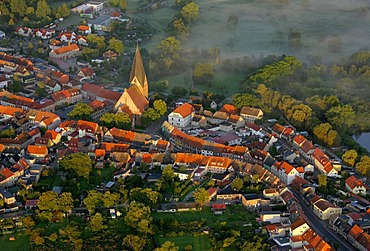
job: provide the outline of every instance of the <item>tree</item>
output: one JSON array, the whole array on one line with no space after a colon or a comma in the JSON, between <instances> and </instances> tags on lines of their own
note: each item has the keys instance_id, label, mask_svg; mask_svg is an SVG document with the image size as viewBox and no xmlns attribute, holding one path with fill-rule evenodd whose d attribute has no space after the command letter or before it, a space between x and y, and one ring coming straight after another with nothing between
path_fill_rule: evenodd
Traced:
<instances>
[{"instance_id":1,"label":"tree","mask_svg":"<svg viewBox=\"0 0 370 251\"><path fill-rule=\"evenodd\" d=\"M173 94L176 98L185 96L188 92L188 90L181 86L174 86L171 90L171 94Z\"/></svg>"},{"instance_id":2,"label":"tree","mask_svg":"<svg viewBox=\"0 0 370 251\"><path fill-rule=\"evenodd\" d=\"M360 172L360 173L369 177L370 175L370 157L365 155L361 157L360 161L356 164L355 169L356 167L356 171Z\"/></svg>"},{"instance_id":3,"label":"tree","mask_svg":"<svg viewBox=\"0 0 370 251\"><path fill-rule=\"evenodd\" d=\"M227 23L228 28L232 29L230 30L235 30L237 26L238 22L238 16L236 15L229 15Z\"/></svg>"},{"instance_id":4,"label":"tree","mask_svg":"<svg viewBox=\"0 0 370 251\"><path fill-rule=\"evenodd\" d=\"M92 163L90 158L88 155L81 153L74 153L76 154L72 154L64 156L59 162L60 167L61 167L65 170L71 170L79 177L81 177L88 178L92 168Z\"/></svg>"},{"instance_id":5,"label":"tree","mask_svg":"<svg viewBox=\"0 0 370 251\"><path fill-rule=\"evenodd\" d=\"M131 201L135 201L144 204L145 206L149 206L152 207L157 203L159 196L159 192L157 191L152 190L152 188L143 188L145 189L139 188L133 188L130 192L130 199Z\"/></svg>"},{"instance_id":6,"label":"tree","mask_svg":"<svg viewBox=\"0 0 370 251\"><path fill-rule=\"evenodd\" d=\"M88 104L82 103L78 103L68 115L70 117L76 119L87 120L91 120L91 115L94 111L92 107L91 108Z\"/></svg>"},{"instance_id":7,"label":"tree","mask_svg":"<svg viewBox=\"0 0 370 251\"><path fill-rule=\"evenodd\" d=\"M210 63L197 63L193 71L193 80L198 83L206 83L212 80L214 75L213 65Z\"/></svg>"},{"instance_id":8,"label":"tree","mask_svg":"<svg viewBox=\"0 0 370 251\"><path fill-rule=\"evenodd\" d=\"M179 249L179 247L177 246L175 246L175 244L169 241L164 242L161 246L161 247L155 249L155 251L178 251Z\"/></svg>"},{"instance_id":9,"label":"tree","mask_svg":"<svg viewBox=\"0 0 370 251\"><path fill-rule=\"evenodd\" d=\"M191 22L197 20L199 16L199 9L198 5L193 2L190 2L181 9L180 13L181 15L186 21Z\"/></svg>"},{"instance_id":10,"label":"tree","mask_svg":"<svg viewBox=\"0 0 370 251\"><path fill-rule=\"evenodd\" d=\"M244 242L240 249L242 251L266 251L270 250L270 246L260 237L256 235L252 238L253 239Z\"/></svg>"},{"instance_id":11,"label":"tree","mask_svg":"<svg viewBox=\"0 0 370 251\"><path fill-rule=\"evenodd\" d=\"M117 39L113 37L109 40L109 42L108 49L112 50L119 54L123 52L124 50L123 42L122 41Z\"/></svg>"},{"instance_id":12,"label":"tree","mask_svg":"<svg viewBox=\"0 0 370 251\"><path fill-rule=\"evenodd\" d=\"M175 16L172 20L170 24L168 25L168 29L171 34L175 36L183 36L189 33L189 29L185 24L182 18L179 18Z\"/></svg>"},{"instance_id":13,"label":"tree","mask_svg":"<svg viewBox=\"0 0 370 251\"><path fill-rule=\"evenodd\" d=\"M104 207L108 208L114 205L118 204L120 197L120 195L116 193L111 193L108 191L106 192L105 192L102 198L102 200Z\"/></svg>"},{"instance_id":14,"label":"tree","mask_svg":"<svg viewBox=\"0 0 370 251\"><path fill-rule=\"evenodd\" d=\"M115 125L115 114L111 113L105 113L100 119L99 121L101 125L106 127L109 128L109 129L114 127Z\"/></svg>"},{"instance_id":15,"label":"tree","mask_svg":"<svg viewBox=\"0 0 370 251\"><path fill-rule=\"evenodd\" d=\"M165 167L164 168L162 172L162 176L165 181L171 181L173 180L175 176L174 171L171 165L169 165Z\"/></svg>"},{"instance_id":16,"label":"tree","mask_svg":"<svg viewBox=\"0 0 370 251\"><path fill-rule=\"evenodd\" d=\"M251 94L245 93L237 93L239 94L235 94L232 99L232 104L238 109L242 108L243 106L256 107L260 107L262 106L261 101L259 98Z\"/></svg>"},{"instance_id":17,"label":"tree","mask_svg":"<svg viewBox=\"0 0 370 251\"><path fill-rule=\"evenodd\" d=\"M318 174L318 179L319 187L323 187L326 188L327 186L327 179L326 175L322 174L320 174L319 176Z\"/></svg>"},{"instance_id":18,"label":"tree","mask_svg":"<svg viewBox=\"0 0 370 251\"><path fill-rule=\"evenodd\" d=\"M40 19L44 19L51 14L51 10L48 4L45 0L42 0L37 2L36 15L36 17Z\"/></svg>"},{"instance_id":19,"label":"tree","mask_svg":"<svg viewBox=\"0 0 370 251\"><path fill-rule=\"evenodd\" d=\"M342 159L344 162L346 164L353 167L354 165L355 167L356 160L358 156L358 154L356 150L349 150L347 151L343 154Z\"/></svg>"},{"instance_id":20,"label":"tree","mask_svg":"<svg viewBox=\"0 0 370 251\"><path fill-rule=\"evenodd\" d=\"M34 14L34 8L32 6L28 6L30 7L27 7L26 12L27 15L31 15Z\"/></svg>"},{"instance_id":21,"label":"tree","mask_svg":"<svg viewBox=\"0 0 370 251\"><path fill-rule=\"evenodd\" d=\"M231 187L233 190L240 191L243 187L243 185L244 183L242 179L238 177L238 179L237 177L231 185Z\"/></svg>"},{"instance_id":22,"label":"tree","mask_svg":"<svg viewBox=\"0 0 370 251\"><path fill-rule=\"evenodd\" d=\"M122 245L128 248L133 250L134 251L139 251L144 250L144 248L146 244L146 239L135 235L130 234L126 236L125 237L123 240Z\"/></svg>"},{"instance_id":23,"label":"tree","mask_svg":"<svg viewBox=\"0 0 370 251\"><path fill-rule=\"evenodd\" d=\"M2 130L0 132L0 138L15 138L16 136L14 128L12 126L8 129Z\"/></svg>"},{"instance_id":24,"label":"tree","mask_svg":"<svg viewBox=\"0 0 370 251\"><path fill-rule=\"evenodd\" d=\"M330 146L338 146L340 143L341 139L339 135L332 127L329 123L323 123L313 128L313 134L317 140L321 143L323 143Z\"/></svg>"},{"instance_id":25,"label":"tree","mask_svg":"<svg viewBox=\"0 0 370 251\"><path fill-rule=\"evenodd\" d=\"M288 37L288 41L289 47L290 47L295 50L299 50L302 46L301 38L301 34L298 32L291 30L289 33Z\"/></svg>"},{"instance_id":26,"label":"tree","mask_svg":"<svg viewBox=\"0 0 370 251\"><path fill-rule=\"evenodd\" d=\"M141 120L142 126L146 127L154 121L159 120L161 116L159 114L156 110L152 108L148 108L143 114L141 118Z\"/></svg>"},{"instance_id":27,"label":"tree","mask_svg":"<svg viewBox=\"0 0 370 251\"><path fill-rule=\"evenodd\" d=\"M180 49L181 42L179 40L172 36L173 37L168 37L164 39L159 43L158 48L159 49L161 50L162 54L162 55L167 56L171 56L169 57L174 58L178 57L178 54L177 54Z\"/></svg>"},{"instance_id":28,"label":"tree","mask_svg":"<svg viewBox=\"0 0 370 251\"><path fill-rule=\"evenodd\" d=\"M114 120L115 124L115 128L116 127L120 129L124 129L128 130L131 129L131 119L128 114L124 112L120 112L120 113L115 114Z\"/></svg>"},{"instance_id":29,"label":"tree","mask_svg":"<svg viewBox=\"0 0 370 251\"><path fill-rule=\"evenodd\" d=\"M167 107L166 102L160 99L159 100L155 100L153 104L154 111L155 109L161 117L162 116L167 112Z\"/></svg>"},{"instance_id":30,"label":"tree","mask_svg":"<svg viewBox=\"0 0 370 251\"><path fill-rule=\"evenodd\" d=\"M169 84L168 80L162 80L157 82L153 84L152 83L150 87L155 91L161 92L165 92L167 89Z\"/></svg>"},{"instance_id":31,"label":"tree","mask_svg":"<svg viewBox=\"0 0 370 251\"><path fill-rule=\"evenodd\" d=\"M103 36L99 36L95 34L89 34L86 38L89 44L89 46L92 46L93 48L94 49L98 49L101 53L105 48L106 46L105 41L105 37Z\"/></svg>"},{"instance_id":32,"label":"tree","mask_svg":"<svg viewBox=\"0 0 370 251\"><path fill-rule=\"evenodd\" d=\"M195 197L195 202L199 204L201 207L206 203L210 201L210 197L209 196L208 191L203 188L197 188L193 193L194 199Z\"/></svg>"},{"instance_id":33,"label":"tree","mask_svg":"<svg viewBox=\"0 0 370 251\"><path fill-rule=\"evenodd\" d=\"M329 109L326 114L327 119L330 124L334 125L334 126L337 130L345 132L351 128L355 123L355 113L353 109L350 105L344 105L342 106L336 106Z\"/></svg>"},{"instance_id":34,"label":"tree","mask_svg":"<svg viewBox=\"0 0 370 251\"><path fill-rule=\"evenodd\" d=\"M72 194L70 193L63 193L60 195L53 191L49 191L42 193L37 204L37 206L40 210L39 217L44 218L50 220L52 215L52 212L59 212L66 213L72 210L73 206L73 201Z\"/></svg>"},{"instance_id":35,"label":"tree","mask_svg":"<svg viewBox=\"0 0 370 251\"><path fill-rule=\"evenodd\" d=\"M127 7L127 1L125 0L120 0L119 3L120 8L124 13L126 11Z\"/></svg>"},{"instance_id":36,"label":"tree","mask_svg":"<svg viewBox=\"0 0 370 251\"><path fill-rule=\"evenodd\" d=\"M21 17L23 17L25 14L27 9L27 5L25 0L10 0L10 5L11 13L16 14L17 14Z\"/></svg>"},{"instance_id":37,"label":"tree","mask_svg":"<svg viewBox=\"0 0 370 251\"><path fill-rule=\"evenodd\" d=\"M137 201L132 201L127 209L127 212L125 217L124 218L125 223L130 227L137 230L139 232L143 234L148 234L153 232L151 224L152 220L152 219L150 215L151 214L150 207L148 207L141 203L135 202Z\"/></svg>"},{"instance_id":38,"label":"tree","mask_svg":"<svg viewBox=\"0 0 370 251\"><path fill-rule=\"evenodd\" d=\"M26 228L26 231L29 235L31 232L31 231L35 225L35 222L31 216L25 216L22 220L23 223Z\"/></svg>"},{"instance_id":39,"label":"tree","mask_svg":"<svg viewBox=\"0 0 370 251\"><path fill-rule=\"evenodd\" d=\"M103 218L101 214L100 213L96 213L96 214L92 216L90 221L89 226L92 232L97 232L103 229L107 228L107 226L104 226L103 223Z\"/></svg>"},{"instance_id":40,"label":"tree","mask_svg":"<svg viewBox=\"0 0 370 251\"><path fill-rule=\"evenodd\" d=\"M83 200L83 202L86 207L90 212L94 212L95 208L101 205L101 196L103 195L95 190L91 190L88 192L88 196Z\"/></svg>"}]
</instances>

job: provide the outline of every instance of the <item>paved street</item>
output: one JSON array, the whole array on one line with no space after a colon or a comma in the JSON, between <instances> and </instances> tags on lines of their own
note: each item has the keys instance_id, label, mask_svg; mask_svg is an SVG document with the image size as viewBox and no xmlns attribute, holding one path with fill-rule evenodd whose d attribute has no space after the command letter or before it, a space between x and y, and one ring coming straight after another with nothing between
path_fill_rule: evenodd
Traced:
<instances>
[{"instance_id":1,"label":"paved street","mask_svg":"<svg viewBox=\"0 0 370 251\"><path fill-rule=\"evenodd\" d=\"M338 250L343 251L350 251L355 250L352 246L343 239L336 233L331 229L328 227L327 223L320 220L317 217L313 212L311 208L304 202L300 194L299 195L296 191L292 190L292 191L297 198L304 212L304 216L303 217L312 229L317 233L323 238L327 240L331 241L331 245L332 247L334 243L338 243L340 246Z\"/></svg>"}]
</instances>

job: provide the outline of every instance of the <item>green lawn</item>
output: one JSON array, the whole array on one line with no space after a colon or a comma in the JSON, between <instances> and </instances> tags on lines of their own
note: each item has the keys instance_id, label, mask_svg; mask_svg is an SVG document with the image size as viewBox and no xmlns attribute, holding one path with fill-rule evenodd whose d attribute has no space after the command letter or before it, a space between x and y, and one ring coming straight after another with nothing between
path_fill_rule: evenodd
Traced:
<instances>
[{"instance_id":1,"label":"green lawn","mask_svg":"<svg viewBox=\"0 0 370 251\"><path fill-rule=\"evenodd\" d=\"M211 212L210 207L206 207L201 211L180 212L174 213L163 213L153 212L152 215L154 219L160 219L171 218L180 222L190 222L197 221L201 222L202 219L206 220L205 225L212 227L218 223L222 222L226 222L227 226L242 227L247 223L255 223L256 213L247 210L242 206L228 206L228 207L225 213L221 215L216 215Z\"/></svg>"},{"instance_id":2,"label":"green lawn","mask_svg":"<svg viewBox=\"0 0 370 251\"><path fill-rule=\"evenodd\" d=\"M193 247L192 251L203 251L210 250L211 248L210 242L208 238L208 236L198 236L184 235L186 236L170 237L162 237L164 236L156 237L160 245L166 241L168 241L173 242L177 247L178 245L180 251L184 250L185 246L190 245Z\"/></svg>"},{"instance_id":3,"label":"green lawn","mask_svg":"<svg viewBox=\"0 0 370 251\"><path fill-rule=\"evenodd\" d=\"M0 238L0 244L1 248L0 249L6 251L14 251L12 250L23 251L30 250L29 239L29 237L25 235L21 235L13 234L11 235L5 235ZM10 241L9 238L11 236L15 236L16 238L16 240L14 241Z\"/></svg>"}]
</instances>

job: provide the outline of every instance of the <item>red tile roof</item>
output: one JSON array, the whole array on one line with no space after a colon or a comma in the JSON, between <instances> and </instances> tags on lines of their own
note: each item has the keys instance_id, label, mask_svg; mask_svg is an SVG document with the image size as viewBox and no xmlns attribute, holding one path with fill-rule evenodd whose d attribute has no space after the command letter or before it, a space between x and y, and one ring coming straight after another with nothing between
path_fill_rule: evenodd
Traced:
<instances>
[{"instance_id":1,"label":"red tile roof","mask_svg":"<svg viewBox=\"0 0 370 251\"><path fill-rule=\"evenodd\" d=\"M69 45L53 50L55 54L62 54L72 51L79 51L79 49L78 45L74 44L70 44L72 45Z\"/></svg>"},{"instance_id":2,"label":"red tile roof","mask_svg":"<svg viewBox=\"0 0 370 251\"><path fill-rule=\"evenodd\" d=\"M48 154L48 150L46 146L40 146L32 145L28 145L27 147L27 151L29 154L36 155L46 155Z\"/></svg>"},{"instance_id":3,"label":"red tile roof","mask_svg":"<svg viewBox=\"0 0 370 251\"><path fill-rule=\"evenodd\" d=\"M93 69L89 67L85 67L87 68L82 68L81 71L84 75L85 76L93 76L95 73Z\"/></svg>"},{"instance_id":4,"label":"red tile roof","mask_svg":"<svg viewBox=\"0 0 370 251\"><path fill-rule=\"evenodd\" d=\"M349 234L350 235L356 239L360 236L360 234L364 232L362 228L361 228L357 225L355 224L350 231Z\"/></svg>"},{"instance_id":5,"label":"red tile roof","mask_svg":"<svg viewBox=\"0 0 370 251\"><path fill-rule=\"evenodd\" d=\"M184 103L184 104L176 108L173 112L174 113L180 114L182 118L184 118L190 115L195 111L193 107L193 106L188 103Z\"/></svg>"},{"instance_id":6,"label":"red tile roof","mask_svg":"<svg viewBox=\"0 0 370 251\"><path fill-rule=\"evenodd\" d=\"M301 145L306 139L305 137L299 134L300 135L298 135L293 138L293 142L298 145Z\"/></svg>"},{"instance_id":7,"label":"red tile roof","mask_svg":"<svg viewBox=\"0 0 370 251\"><path fill-rule=\"evenodd\" d=\"M345 181L348 186L352 189L353 189L357 186L363 186L363 185L362 181L358 179L354 176L350 176L350 177L345 180L347 181Z\"/></svg>"},{"instance_id":8,"label":"red tile roof","mask_svg":"<svg viewBox=\"0 0 370 251\"><path fill-rule=\"evenodd\" d=\"M77 127L77 129L82 130L84 130L89 133L96 133L97 130L99 126L97 123L96 123L82 120L78 120Z\"/></svg>"},{"instance_id":9,"label":"red tile roof","mask_svg":"<svg viewBox=\"0 0 370 251\"><path fill-rule=\"evenodd\" d=\"M222 107L221 107L219 111L225 112L230 115L231 114L238 114L238 110L234 105L228 104L226 104Z\"/></svg>"}]
</instances>

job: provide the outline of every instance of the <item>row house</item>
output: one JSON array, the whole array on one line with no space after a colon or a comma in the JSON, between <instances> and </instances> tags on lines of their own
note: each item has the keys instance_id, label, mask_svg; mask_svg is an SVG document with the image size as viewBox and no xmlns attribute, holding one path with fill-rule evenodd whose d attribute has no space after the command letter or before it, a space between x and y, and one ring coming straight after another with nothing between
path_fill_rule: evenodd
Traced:
<instances>
[{"instance_id":1,"label":"row house","mask_svg":"<svg viewBox=\"0 0 370 251\"><path fill-rule=\"evenodd\" d=\"M243 106L240 112L240 116L247 122L254 123L255 120L259 120L263 118L263 112L262 110L257 108Z\"/></svg>"},{"instance_id":2,"label":"row house","mask_svg":"<svg viewBox=\"0 0 370 251\"><path fill-rule=\"evenodd\" d=\"M6 88L10 85L12 84L12 80L6 76L5 72L4 74L1 74L0 77L0 88L2 89Z\"/></svg>"},{"instance_id":3,"label":"row house","mask_svg":"<svg viewBox=\"0 0 370 251\"><path fill-rule=\"evenodd\" d=\"M316 168L318 168L321 172L327 176L332 177L336 177L339 175L337 170L334 167L329 158L323 151L318 148L316 148L312 155L313 164L314 164Z\"/></svg>"},{"instance_id":4,"label":"row house","mask_svg":"<svg viewBox=\"0 0 370 251\"><path fill-rule=\"evenodd\" d=\"M271 130L272 130L272 132L276 134L279 138L283 138L287 140L294 134L294 130L290 127L285 127L277 123L276 123Z\"/></svg>"},{"instance_id":5,"label":"row house","mask_svg":"<svg viewBox=\"0 0 370 251\"><path fill-rule=\"evenodd\" d=\"M24 158L21 158L17 163L12 166L8 168L4 168L0 170L0 186L8 187L14 185L18 180L24 173L25 170L29 168L29 164L28 163Z\"/></svg>"},{"instance_id":6,"label":"row house","mask_svg":"<svg viewBox=\"0 0 370 251\"><path fill-rule=\"evenodd\" d=\"M36 158L45 158L48 154L48 148L44 145L28 145L27 148L27 152L29 155L30 156Z\"/></svg>"},{"instance_id":7,"label":"row house","mask_svg":"<svg viewBox=\"0 0 370 251\"><path fill-rule=\"evenodd\" d=\"M83 67L78 73L77 75L83 78L89 79L93 79L95 76L95 71L90 67Z\"/></svg>"},{"instance_id":8,"label":"row house","mask_svg":"<svg viewBox=\"0 0 370 251\"><path fill-rule=\"evenodd\" d=\"M104 114L108 113L112 113L113 111L114 104L113 103L109 101L105 101L103 102L98 100L94 100L89 103L89 105L93 110L92 114L91 115L91 120L95 122L99 121L99 120Z\"/></svg>"},{"instance_id":9,"label":"row house","mask_svg":"<svg viewBox=\"0 0 370 251\"><path fill-rule=\"evenodd\" d=\"M273 173L280 178L280 180L284 182L286 185L290 185L296 177L297 176L301 176L301 175L293 166L288 163L284 161L285 162L276 162L271 168L271 172Z\"/></svg>"},{"instance_id":10,"label":"row house","mask_svg":"<svg viewBox=\"0 0 370 251\"><path fill-rule=\"evenodd\" d=\"M75 104L81 101L82 101L82 95L79 89L77 88L73 88L71 89L63 90L52 94L52 96L55 106L64 106L72 104Z\"/></svg>"},{"instance_id":11,"label":"row house","mask_svg":"<svg viewBox=\"0 0 370 251\"><path fill-rule=\"evenodd\" d=\"M81 93L85 99L95 100L99 100L103 102L106 100L115 103L118 101L122 94L122 93L109 90L105 89L103 86L94 84L84 83L81 89Z\"/></svg>"},{"instance_id":12,"label":"row house","mask_svg":"<svg viewBox=\"0 0 370 251\"><path fill-rule=\"evenodd\" d=\"M356 248L361 251L366 251L370 250L370 235L363 230L362 228L355 224L350 231L348 237L348 241Z\"/></svg>"},{"instance_id":13,"label":"row house","mask_svg":"<svg viewBox=\"0 0 370 251\"><path fill-rule=\"evenodd\" d=\"M76 57L77 56L81 54L80 49L77 44L71 44L51 51L49 54L49 58L53 58L63 60Z\"/></svg>"},{"instance_id":14,"label":"row house","mask_svg":"<svg viewBox=\"0 0 370 251\"><path fill-rule=\"evenodd\" d=\"M68 83L69 83L70 79L69 75L58 71L52 71L50 75L50 78L58 82L59 84L64 85Z\"/></svg>"}]
</instances>

